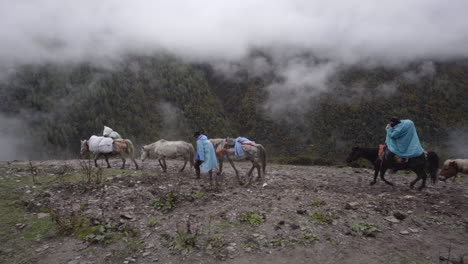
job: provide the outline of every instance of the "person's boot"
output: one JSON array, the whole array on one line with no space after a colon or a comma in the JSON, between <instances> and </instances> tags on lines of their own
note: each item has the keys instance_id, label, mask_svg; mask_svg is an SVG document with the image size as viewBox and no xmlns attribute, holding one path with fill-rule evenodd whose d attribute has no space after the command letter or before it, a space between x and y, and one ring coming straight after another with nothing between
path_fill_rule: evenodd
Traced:
<instances>
[{"instance_id":1,"label":"person's boot","mask_svg":"<svg viewBox=\"0 0 468 264\"><path fill-rule=\"evenodd\" d=\"M200 171L201 170L196 170L196 179L200 179L200 173L201 175Z\"/></svg>"}]
</instances>

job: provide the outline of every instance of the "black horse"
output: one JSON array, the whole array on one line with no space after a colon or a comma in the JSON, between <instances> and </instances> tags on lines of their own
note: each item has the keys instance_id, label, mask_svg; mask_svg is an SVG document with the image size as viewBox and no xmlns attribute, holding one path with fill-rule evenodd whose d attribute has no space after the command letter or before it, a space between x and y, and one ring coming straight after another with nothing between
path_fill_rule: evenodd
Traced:
<instances>
[{"instance_id":1,"label":"black horse","mask_svg":"<svg viewBox=\"0 0 468 264\"><path fill-rule=\"evenodd\" d=\"M345 161L349 163L361 158L369 160L374 166L374 180L369 184L374 185L376 182L377 177L379 173L382 180L386 183L393 186L393 183L386 180L384 176L387 169L393 169L394 171L401 170L411 170L417 174L417 178L410 183L410 188L414 188L414 185L422 178L422 183L418 190L422 190L426 185L426 180L427 176L426 171L430 174L432 183L436 183L437 177L437 173L439 166L439 158L437 154L431 151L414 158L409 158L406 162L398 164L385 159L382 161L379 157L379 147L371 148L353 147L351 152Z\"/></svg>"}]
</instances>

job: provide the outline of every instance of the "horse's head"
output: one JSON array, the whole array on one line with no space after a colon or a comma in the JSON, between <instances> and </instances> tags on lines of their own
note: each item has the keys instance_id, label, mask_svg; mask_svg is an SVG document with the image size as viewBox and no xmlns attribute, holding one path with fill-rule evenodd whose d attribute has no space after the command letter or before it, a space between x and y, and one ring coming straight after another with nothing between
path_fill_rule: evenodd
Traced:
<instances>
[{"instance_id":1,"label":"horse's head","mask_svg":"<svg viewBox=\"0 0 468 264\"><path fill-rule=\"evenodd\" d=\"M88 152L89 151L89 147L87 143L87 140L81 140L81 144L80 153L82 155Z\"/></svg>"},{"instance_id":2,"label":"horse's head","mask_svg":"<svg viewBox=\"0 0 468 264\"><path fill-rule=\"evenodd\" d=\"M361 157L361 149L358 147L353 147L351 152L348 156L346 160L347 164L348 163L355 161Z\"/></svg>"},{"instance_id":3,"label":"horse's head","mask_svg":"<svg viewBox=\"0 0 468 264\"><path fill-rule=\"evenodd\" d=\"M451 161L441 169L440 174L440 175L444 177L439 177L439 180L444 181L456 175L458 171L458 166L456 162L457 161Z\"/></svg>"},{"instance_id":4,"label":"horse's head","mask_svg":"<svg viewBox=\"0 0 468 264\"><path fill-rule=\"evenodd\" d=\"M146 145L142 147L141 150L141 155L140 159L143 161L147 159L145 158L148 158L150 154L149 153L147 145Z\"/></svg>"}]
</instances>

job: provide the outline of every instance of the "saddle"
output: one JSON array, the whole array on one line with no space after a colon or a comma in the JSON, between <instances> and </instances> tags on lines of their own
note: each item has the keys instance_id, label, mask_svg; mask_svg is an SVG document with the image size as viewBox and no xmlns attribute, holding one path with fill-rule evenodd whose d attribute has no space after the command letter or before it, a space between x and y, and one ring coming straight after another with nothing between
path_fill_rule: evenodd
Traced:
<instances>
[{"instance_id":1,"label":"saddle","mask_svg":"<svg viewBox=\"0 0 468 264\"><path fill-rule=\"evenodd\" d=\"M381 161L386 160L388 160L389 157L388 156L390 152L390 151L385 144L381 144L380 143L379 148L378 156ZM396 155L393 155L394 163L397 164L402 164L408 162L408 158L402 158Z\"/></svg>"}]
</instances>

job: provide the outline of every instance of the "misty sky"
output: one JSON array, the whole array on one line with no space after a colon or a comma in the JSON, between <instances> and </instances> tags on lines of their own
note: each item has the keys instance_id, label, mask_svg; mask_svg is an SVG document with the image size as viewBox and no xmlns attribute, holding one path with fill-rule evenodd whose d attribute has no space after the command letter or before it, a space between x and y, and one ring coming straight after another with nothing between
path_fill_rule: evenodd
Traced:
<instances>
[{"instance_id":1,"label":"misty sky","mask_svg":"<svg viewBox=\"0 0 468 264\"><path fill-rule=\"evenodd\" d=\"M417 59L441 60L466 57L468 53L468 0L404 0L380 1L370 0L348 1L279 0L197 1L188 0L154 1L134 0L130 1L116 0L93 1L89 0L0 0L0 66L5 69L18 64L48 62L70 62L116 58L128 52L149 54L159 51L168 51L187 58L201 60L221 60L234 61L245 56L251 47L269 47L285 53L292 50L309 51L318 57L342 64L369 63L373 64L392 63Z\"/></svg>"}]
</instances>

